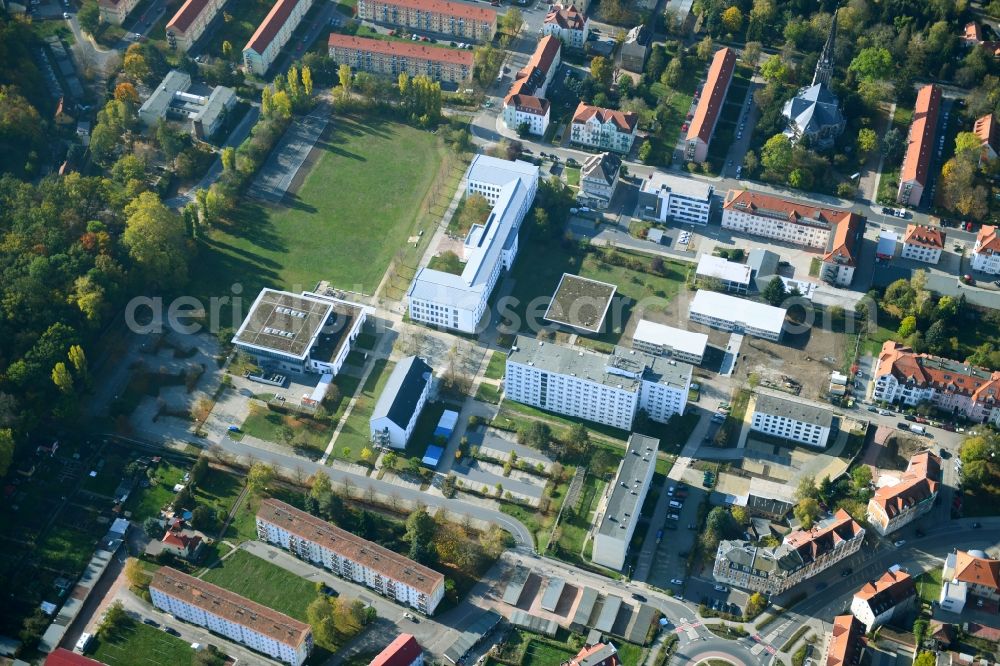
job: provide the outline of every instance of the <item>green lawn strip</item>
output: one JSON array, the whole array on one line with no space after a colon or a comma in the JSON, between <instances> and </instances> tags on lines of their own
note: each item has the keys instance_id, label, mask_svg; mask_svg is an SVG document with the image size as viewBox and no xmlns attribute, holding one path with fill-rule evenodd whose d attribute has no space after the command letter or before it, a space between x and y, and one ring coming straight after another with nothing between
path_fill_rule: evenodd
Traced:
<instances>
[{"instance_id":1,"label":"green lawn strip","mask_svg":"<svg viewBox=\"0 0 1000 666\"><path fill-rule=\"evenodd\" d=\"M818 277L820 270L822 266L822 261L817 257L813 257L810 261L810 265L808 273L810 277Z\"/></svg>"},{"instance_id":2,"label":"green lawn strip","mask_svg":"<svg viewBox=\"0 0 1000 666\"><path fill-rule=\"evenodd\" d=\"M638 666L644 662L645 650L642 646L622 641L620 641L615 644L618 651L619 657L623 666Z\"/></svg>"},{"instance_id":3,"label":"green lawn strip","mask_svg":"<svg viewBox=\"0 0 1000 666\"><path fill-rule=\"evenodd\" d=\"M428 264L428 268L432 270L436 270L455 275L461 275L466 266L454 252L447 252L432 257Z\"/></svg>"},{"instance_id":4,"label":"green lawn strip","mask_svg":"<svg viewBox=\"0 0 1000 666\"><path fill-rule=\"evenodd\" d=\"M74 526L57 523L50 528L43 539L39 543L33 555L33 559L39 564L59 570L72 571L82 570L90 560L95 546L104 530L82 529Z\"/></svg>"},{"instance_id":5,"label":"green lawn strip","mask_svg":"<svg viewBox=\"0 0 1000 666\"><path fill-rule=\"evenodd\" d=\"M573 187L579 187L580 182L581 170L579 167L567 167L565 170L567 184Z\"/></svg>"},{"instance_id":6,"label":"green lawn strip","mask_svg":"<svg viewBox=\"0 0 1000 666\"><path fill-rule=\"evenodd\" d=\"M477 390L476 397L475 395L476 400L493 404L499 404L501 395L500 390L497 386L486 383L482 383Z\"/></svg>"},{"instance_id":7,"label":"green lawn strip","mask_svg":"<svg viewBox=\"0 0 1000 666\"><path fill-rule=\"evenodd\" d=\"M558 544L558 550L563 553L580 555L587 535L593 525L593 512L608 483L592 475L588 475L584 482L579 507L565 507L560 525L560 531Z\"/></svg>"},{"instance_id":8,"label":"green lawn strip","mask_svg":"<svg viewBox=\"0 0 1000 666\"><path fill-rule=\"evenodd\" d=\"M395 364L382 359L375 361L374 366L349 416L344 424L333 450L331 457L357 461L362 450L371 445L369 421L382 388L387 380Z\"/></svg>"},{"instance_id":9,"label":"green lawn strip","mask_svg":"<svg viewBox=\"0 0 1000 666\"><path fill-rule=\"evenodd\" d=\"M571 659L575 656L576 652L572 650L559 647L555 643L546 642L536 639L530 639L525 648L524 657L520 664L523 666L551 666L564 663Z\"/></svg>"},{"instance_id":10,"label":"green lawn strip","mask_svg":"<svg viewBox=\"0 0 1000 666\"><path fill-rule=\"evenodd\" d=\"M580 420L562 416L513 401L505 401L493 423L503 427L513 426L516 430L520 425L525 425L530 421L523 416L544 420L549 424L557 438L565 435L569 428ZM597 439L608 441L618 446L623 446L628 435L626 431L602 424L586 421L585 424L591 435Z\"/></svg>"},{"instance_id":11,"label":"green lawn strip","mask_svg":"<svg viewBox=\"0 0 1000 666\"><path fill-rule=\"evenodd\" d=\"M186 641L144 624L135 621L112 640L93 639L95 647L89 656L109 666L133 666L138 663L151 666L176 666L190 664L195 652Z\"/></svg>"},{"instance_id":12,"label":"green lawn strip","mask_svg":"<svg viewBox=\"0 0 1000 666\"><path fill-rule=\"evenodd\" d=\"M136 489L126 503L126 510L131 511L131 521L141 523L145 518L158 516L161 508L169 504L176 494L173 487L182 482L186 469L163 460L155 469L155 483L144 489Z\"/></svg>"},{"instance_id":13,"label":"green lawn strip","mask_svg":"<svg viewBox=\"0 0 1000 666\"><path fill-rule=\"evenodd\" d=\"M918 593L922 601L929 604L937 602L940 597L940 593L942 585L942 571L938 567L927 571L916 578L916 582Z\"/></svg>"},{"instance_id":14,"label":"green lawn strip","mask_svg":"<svg viewBox=\"0 0 1000 666\"><path fill-rule=\"evenodd\" d=\"M300 418L293 413L287 414L262 408L251 412L241 426L241 430L246 434L269 442L286 443L293 446L323 452L328 444L334 428L330 422L317 420L308 417Z\"/></svg>"},{"instance_id":15,"label":"green lawn strip","mask_svg":"<svg viewBox=\"0 0 1000 666\"><path fill-rule=\"evenodd\" d=\"M494 351L491 355L488 365L485 372L485 377L491 379L497 380L502 379L505 372L506 360L506 355L502 352Z\"/></svg>"},{"instance_id":16,"label":"green lawn strip","mask_svg":"<svg viewBox=\"0 0 1000 666\"><path fill-rule=\"evenodd\" d=\"M306 609L316 595L315 584L263 559L241 550L236 552L203 575L202 579L301 621L306 620Z\"/></svg>"},{"instance_id":17,"label":"green lawn strip","mask_svg":"<svg viewBox=\"0 0 1000 666\"><path fill-rule=\"evenodd\" d=\"M749 389L740 389L733 395L730 410L720 430L718 437L725 437L723 444L731 447L736 446L743 426L750 395Z\"/></svg>"}]
</instances>

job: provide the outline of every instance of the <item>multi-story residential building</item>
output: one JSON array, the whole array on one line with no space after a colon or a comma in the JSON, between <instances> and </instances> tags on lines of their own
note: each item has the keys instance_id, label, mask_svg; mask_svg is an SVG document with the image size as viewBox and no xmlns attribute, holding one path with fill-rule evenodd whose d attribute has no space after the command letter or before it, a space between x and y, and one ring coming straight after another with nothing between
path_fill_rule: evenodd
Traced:
<instances>
[{"instance_id":1,"label":"multi-story residential building","mask_svg":"<svg viewBox=\"0 0 1000 666\"><path fill-rule=\"evenodd\" d=\"M139 0L98 0L98 4L101 20L118 26L122 25L129 14L139 4Z\"/></svg>"},{"instance_id":2,"label":"multi-story residential building","mask_svg":"<svg viewBox=\"0 0 1000 666\"><path fill-rule=\"evenodd\" d=\"M467 81L472 77L474 66L474 57L471 51L426 45L422 42L400 41L390 41L353 36L339 33L330 33L328 40L328 53L335 62L349 65L355 70L396 77L401 73L408 73L411 77L425 75L435 80L456 83Z\"/></svg>"},{"instance_id":3,"label":"multi-story residential building","mask_svg":"<svg viewBox=\"0 0 1000 666\"><path fill-rule=\"evenodd\" d=\"M166 37L169 46L187 52L191 47L195 43L225 4L225 0L186 0L168 23L166 27Z\"/></svg>"},{"instance_id":4,"label":"multi-story residential building","mask_svg":"<svg viewBox=\"0 0 1000 666\"><path fill-rule=\"evenodd\" d=\"M978 608L983 608L987 604L994 613L1000 603L1000 560L990 558L981 550L966 551L956 550L947 556L942 571L942 587L939 599L941 609L960 614L970 601Z\"/></svg>"},{"instance_id":5,"label":"multi-story residential building","mask_svg":"<svg viewBox=\"0 0 1000 666\"><path fill-rule=\"evenodd\" d=\"M627 553L656 465L659 440L654 438L632 433L629 438L626 452L622 459L613 482L607 485L604 496L600 499L596 513L592 557L593 562L618 571L624 566Z\"/></svg>"},{"instance_id":6,"label":"multi-story residential building","mask_svg":"<svg viewBox=\"0 0 1000 666\"><path fill-rule=\"evenodd\" d=\"M830 435L833 419L833 415L831 411L822 407L799 400L792 400L765 392L758 392L751 420L751 429L760 432L814 447L826 447Z\"/></svg>"},{"instance_id":7,"label":"multi-story residential building","mask_svg":"<svg viewBox=\"0 0 1000 666\"><path fill-rule=\"evenodd\" d=\"M558 70L562 44L555 36L544 36L538 43L534 52L526 65L515 74L512 84L504 100L501 116L507 128L519 131L523 125L527 125L528 133L536 135L544 135L549 123L550 113L550 105L545 96L547 88Z\"/></svg>"},{"instance_id":8,"label":"multi-story residential building","mask_svg":"<svg viewBox=\"0 0 1000 666\"><path fill-rule=\"evenodd\" d=\"M828 666L860 666L865 662L865 655L866 649L864 624L852 614L835 616L824 659L818 663Z\"/></svg>"},{"instance_id":9,"label":"multi-story residential building","mask_svg":"<svg viewBox=\"0 0 1000 666\"><path fill-rule=\"evenodd\" d=\"M689 306L689 320L719 329L747 334L776 342L780 340L786 313L786 309L703 289L697 291Z\"/></svg>"},{"instance_id":10,"label":"multi-story residential building","mask_svg":"<svg viewBox=\"0 0 1000 666\"><path fill-rule=\"evenodd\" d=\"M983 225L977 234L977 238L972 252L971 265L974 270L992 274L1000 274L1000 234L997 226Z\"/></svg>"},{"instance_id":11,"label":"multi-story residential building","mask_svg":"<svg viewBox=\"0 0 1000 666\"><path fill-rule=\"evenodd\" d=\"M727 540L720 542L713 569L714 579L746 590L775 595L784 592L827 569L858 551L864 539L865 529L840 508L835 515L818 523L809 531L797 530L787 534L779 546L771 548L754 545L750 542Z\"/></svg>"},{"instance_id":12,"label":"multi-story residential building","mask_svg":"<svg viewBox=\"0 0 1000 666\"><path fill-rule=\"evenodd\" d=\"M224 589L178 571L170 567L162 567L154 573L149 589L153 606L182 620L204 628L283 663L299 666L307 659L313 647L313 636L309 625Z\"/></svg>"},{"instance_id":13,"label":"multi-story residential building","mask_svg":"<svg viewBox=\"0 0 1000 666\"><path fill-rule=\"evenodd\" d=\"M853 597L851 605L851 613L864 625L866 633L886 623L895 616L906 614L914 605L916 598L916 588L913 578L898 566L894 565L877 580L866 583Z\"/></svg>"},{"instance_id":14,"label":"multi-story residential building","mask_svg":"<svg viewBox=\"0 0 1000 666\"><path fill-rule=\"evenodd\" d=\"M864 219L850 211L824 208L748 190L731 190L727 195L723 208L722 221L723 228L812 248L825 250L829 246L836 227L841 224L850 222L852 218L859 218L857 223Z\"/></svg>"},{"instance_id":15,"label":"multi-story residential building","mask_svg":"<svg viewBox=\"0 0 1000 666\"><path fill-rule=\"evenodd\" d=\"M821 259L820 277L829 284L845 287L851 286L859 254L862 245L865 226L865 218L852 213L847 218L836 225L831 234Z\"/></svg>"},{"instance_id":16,"label":"multi-story residential building","mask_svg":"<svg viewBox=\"0 0 1000 666\"><path fill-rule=\"evenodd\" d=\"M695 365L701 365L708 340L708 335L676 328L643 319L639 321L633 334L632 347L637 350L656 356L670 356L678 360Z\"/></svg>"},{"instance_id":17,"label":"multi-story residential building","mask_svg":"<svg viewBox=\"0 0 1000 666\"><path fill-rule=\"evenodd\" d=\"M568 6L560 4L554 4L550 9L545 18L542 28L543 34L553 36L560 40L567 47L579 49L583 49L587 41L589 30L589 18L572 4Z\"/></svg>"},{"instance_id":18,"label":"multi-story residential building","mask_svg":"<svg viewBox=\"0 0 1000 666\"><path fill-rule=\"evenodd\" d=\"M638 411L644 409L650 419L664 424L673 414L684 414L693 369L691 365L619 347L609 355L518 336L506 362L505 391L507 399L551 411L629 430Z\"/></svg>"},{"instance_id":19,"label":"multi-story residential building","mask_svg":"<svg viewBox=\"0 0 1000 666\"><path fill-rule=\"evenodd\" d=\"M427 615L432 615L444 595L445 581L442 574L377 544L366 540L273 498L262 500L256 515L257 534L260 540L282 547L297 556L356 583L362 584L396 602L413 608Z\"/></svg>"},{"instance_id":20,"label":"multi-story residential building","mask_svg":"<svg viewBox=\"0 0 1000 666\"><path fill-rule=\"evenodd\" d=\"M631 72L641 73L644 69L650 48L649 31L641 24L630 29L626 35L626 37L619 50L620 68Z\"/></svg>"},{"instance_id":21,"label":"multi-story residential building","mask_svg":"<svg viewBox=\"0 0 1000 666\"><path fill-rule=\"evenodd\" d=\"M997 159L999 153L998 148L1000 144L1000 129L996 120L992 114L988 114L977 119L974 124L973 131L979 139L981 143L981 150L979 162L980 166L988 162Z\"/></svg>"},{"instance_id":22,"label":"multi-story residential building","mask_svg":"<svg viewBox=\"0 0 1000 666\"><path fill-rule=\"evenodd\" d=\"M641 217L663 223L672 222L690 224L707 225L711 210L711 205L714 189L712 185L701 181L656 171L643 181L638 197L637 209Z\"/></svg>"},{"instance_id":23,"label":"multi-story residential building","mask_svg":"<svg viewBox=\"0 0 1000 666\"><path fill-rule=\"evenodd\" d=\"M751 269L749 265L729 261L723 258L708 254L701 254L696 269L696 276L703 279L707 278L718 280L723 288L730 292L741 294L746 294L750 288L751 280Z\"/></svg>"},{"instance_id":24,"label":"multi-story residential building","mask_svg":"<svg viewBox=\"0 0 1000 666\"><path fill-rule=\"evenodd\" d=\"M232 341L237 349L251 356L260 365L274 371L306 372L337 375L342 367L353 343L357 338L371 308L339 299L310 292L299 294L265 288L258 295Z\"/></svg>"},{"instance_id":25,"label":"multi-story residential building","mask_svg":"<svg viewBox=\"0 0 1000 666\"><path fill-rule=\"evenodd\" d=\"M491 8L482 6L445 0L359 0L357 6L357 15L360 19L378 23L445 35L461 39L484 41L491 41L497 29L497 12Z\"/></svg>"},{"instance_id":26,"label":"multi-story residential building","mask_svg":"<svg viewBox=\"0 0 1000 666\"><path fill-rule=\"evenodd\" d=\"M941 459L929 451L925 451L912 456L906 469L897 482L880 485L868 503L867 512L867 520L874 530L884 536L897 530L930 511L938 494L941 477Z\"/></svg>"},{"instance_id":27,"label":"multi-story residential building","mask_svg":"<svg viewBox=\"0 0 1000 666\"><path fill-rule=\"evenodd\" d=\"M910 348L893 341L887 341L883 346L875 366L873 389L873 399L880 402L897 403L913 406L926 402L943 411L961 415L972 421L1000 424L1000 371L994 372L952 360L926 354L917 354Z\"/></svg>"},{"instance_id":28,"label":"multi-story residential building","mask_svg":"<svg viewBox=\"0 0 1000 666\"><path fill-rule=\"evenodd\" d=\"M946 239L946 234L938 228L909 224L903 237L901 257L933 264L938 264Z\"/></svg>"},{"instance_id":29,"label":"multi-story residential building","mask_svg":"<svg viewBox=\"0 0 1000 666\"><path fill-rule=\"evenodd\" d=\"M909 132L907 148L901 170L900 179L896 200L900 203L914 207L919 206L927 183L934 152L937 123L941 100L941 90L932 83L921 88L917 95L912 122Z\"/></svg>"},{"instance_id":30,"label":"multi-story residential building","mask_svg":"<svg viewBox=\"0 0 1000 666\"><path fill-rule=\"evenodd\" d=\"M370 418L370 438L377 447L404 449L433 388L433 372L423 359L414 356L410 356L398 361L384 386Z\"/></svg>"},{"instance_id":31,"label":"multi-story residential building","mask_svg":"<svg viewBox=\"0 0 1000 666\"><path fill-rule=\"evenodd\" d=\"M475 333L487 310L488 301L502 270L511 268L518 252L518 234L521 224L533 201L537 188L539 167L522 161L508 161L477 154L466 172L466 195L482 194L493 207L485 224L472 226L464 241L461 259L466 263L462 273L457 275L424 267L417 272L407 293L409 315L414 321L470 333Z\"/></svg>"},{"instance_id":32,"label":"multi-story residential building","mask_svg":"<svg viewBox=\"0 0 1000 666\"><path fill-rule=\"evenodd\" d=\"M685 141L685 158L690 161L701 163L707 159L709 146L731 82L737 59L735 51L727 47L717 51L714 56L693 117L689 125Z\"/></svg>"},{"instance_id":33,"label":"multi-story residential building","mask_svg":"<svg viewBox=\"0 0 1000 666\"><path fill-rule=\"evenodd\" d=\"M242 51L244 65L247 71L258 76L264 76L277 57L283 47L287 44L295 30L312 5L314 0L276 0L275 4L254 33Z\"/></svg>"},{"instance_id":34,"label":"multi-story residential building","mask_svg":"<svg viewBox=\"0 0 1000 666\"><path fill-rule=\"evenodd\" d=\"M636 133L639 115L589 105L581 101L574 114L571 125L571 141L576 144L627 154L631 150Z\"/></svg>"},{"instance_id":35,"label":"multi-story residential building","mask_svg":"<svg viewBox=\"0 0 1000 666\"><path fill-rule=\"evenodd\" d=\"M585 161L581 169L580 178L580 187L576 200L582 205L602 210L608 207L617 187L622 163L620 158L607 152L592 155Z\"/></svg>"},{"instance_id":36,"label":"multi-story residential building","mask_svg":"<svg viewBox=\"0 0 1000 666\"><path fill-rule=\"evenodd\" d=\"M404 633L399 635L369 663L369 666L423 666L425 662L422 649L413 635Z\"/></svg>"}]
</instances>

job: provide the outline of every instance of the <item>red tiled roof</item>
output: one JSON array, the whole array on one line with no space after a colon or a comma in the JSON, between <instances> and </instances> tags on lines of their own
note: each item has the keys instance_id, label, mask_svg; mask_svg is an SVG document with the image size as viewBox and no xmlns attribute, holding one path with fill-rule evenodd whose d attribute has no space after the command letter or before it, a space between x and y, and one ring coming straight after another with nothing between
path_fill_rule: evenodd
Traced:
<instances>
[{"instance_id":1,"label":"red tiled roof","mask_svg":"<svg viewBox=\"0 0 1000 666\"><path fill-rule=\"evenodd\" d=\"M489 23L495 23L497 19L497 11L491 8L469 3L454 2L447 0L383 0L382 4L407 8L427 12L440 14Z\"/></svg>"},{"instance_id":2,"label":"red tiled roof","mask_svg":"<svg viewBox=\"0 0 1000 666\"><path fill-rule=\"evenodd\" d=\"M514 80L504 100L504 104L518 103L527 110L531 109L538 115L543 115L548 106L548 102L535 94L547 77L550 68L561 49L561 41L553 36L549 35L542 38L538 43L534 52L526 65L516 73Z\"/></svg>"},{"instance_id":3,"label":"red tiled roof","mask_svg":"<svg viewBox=\"0 0 1000 666\"><path fill-rule=\"evenodd\" d=\"M913 118L908 138L908 145L901 171L901 182L914 181L922 185L926 184L928 172L933 154L935 132L941 97L941 90L931 83L920 89L917 96Z\"/></svg>"},{"instance_id":4,"label":"red tiled roof","mask_svg":"<svg viewBox=\"0 0 1000 666\"><path fill-rule=\"evenodd\" d=\"M1000 561L980 558L966 551L957 551L954 578L962 582L980 585L1000 590Z\"/></svg>"},{"instance_id":5,"label":"red tiled roof","mask_svg":"<svg viewBox=\"0 0 1000 666\"><path fill-rule=\"evenodd\" d=\"M977 22L973 21L965 24L963 38L968 41L981 42L982 40L982 33L980 25Z\"/></svg>"},{"instance_id":6,"label":"red tiled roof","mask_svg":"<svg viewBox=\"0 0 1000 666\"><path fill-rule=\"evenodd\" d=\"M370 662L368 666L410 666L423 651L414 636L405 633L398 636L381 652Z\"/></svg>"},{"instance_id":7,"label":"red tiled roof","mask_svg":"<svg viewBox=\"0 0 1000 666\"><path fill-rule=\"evenodd\" d=\"M910 348L891 340L884 343L877 363L876 379L890 373L901 383L910 382L921 388L930 386L948 393L970 396L974 401L1000 401L1000 371L992 372L985 369L927 354L917 354Z\"/></svg>"},{"instance_id":8,"label":"red tiled roof","mask_svg":"<svg viewBox=\"0 0 1000 666\"><path fill-rule=\"evenodd\" d=\"M984 146L992 148L996 152L998 143L997 142L998 124L992 114L988 114L979 118L975 121L973 130Z\"/></svg>"},{"instance_id":9,"label":"red tiled roof","mask_svg":"<svg viewBox=\"0 0 1000 666\"><path fill-rule=\"evenodd\" d=\"M863 639L865 632L865 626L851 614L837 616L834 620L826 666L845 666L859 663L864 647Z\"/></svg>"},{"instance_id":10,"label":"red tiled roof","mask_svg":"<svg viewBox=\"0 0 1000 666\"><path fill-rule=\"evenodd\" d=\"M508 94L504 101L505 105L512 104L520 111L540 116L544 116L548 112L550 105L547 99L530 95L516 94Z\"/></svg>"},{"instance_id":11,"label":"red tiled roof","mask_svg":"<svg viewBox=\"0 0 1000 666\"><path fill-rule=\"evenodd\" d=\"M584 123L595 117L602 123L613 122L620 131L625 132L634 132L638 119L638 115L634 113L628 113L599 107L580 102L574 114L572 121L574 123Z\"/></svg>"},{"instance_id":12,"label":"red tiled roof","mask_svg":"<svg viewBox=\"0 0 1000 666\"><path fill-rule=\"evenodd\" d=\"M251 50L261 55L285 23L300 0L276 0L274 5L261 23L244 48L244 50Z\"/></svg>"},{"instance_id":13,"label":"red tiled roof","mask_svg":"<svg viewBox=\"0 0 1000 666\"><path fill-rule=\"evenodd\" d=\"M687 136L688 141L699 139L704 143L709 143L718 116L721 110L736 63L736 56L733 50L727 47L721 49L715 53L693 118L690 124Z\"/></svg>"},{"instance_id":14,"label":"red tiled roof","mask_svg":"<svg viewBox=\"0 0 1000 666\"><path fill-rule=\"evenodd\" d=\"M562 44L560 40L554 36L550 35L546 35L539 40L535 50L526 65L520 70L516 76L518 79L530 76L531 70L536 67L541 71L542 75L547 77L550 67L560 52Z\"/></svg>"},{"instance_id":15,"label":"red tiled roof","mask_svg":"<svg viewBox=\"0 0 1000 666\"><path fill-rule=\"evenodd\" d=\"M168 544L186 551L190 549L195 549L202 541L202 537L198 535L189 535L182 533L168 530L161 540L164 544Z\"/></svg>"},{"instance_id":16,"label":"red tiled roof","mask_svg":"<svg viewBox=\"0 0 1000 666\"><path fill-rule=\"evenodd\" d=\"M73 652L64 648L58 648L49 654L44 663L45 666L103 666L103 663Z\"/></svg>"},{"instance_id":17,"label":"red tiled roof","mask_svg":"<svg viewBox=\"0 0 1000 666\"><path fill-rule=\"evenodd\" d=\"M745 190L730 190L723 208L770 217L781 217L784 221L798 224L831 226L850 221L850 217L859 217L849 211L819 207L762 193Z\"/></svg>"},{"instance_id":18,"label":"red tiled roof","mask_svg":"<svg viewBox=\"0 0 1000 666\"><path fill-rule=\"evenodd\" d=\"M210 0L186 0L179 10L175 14L165 28L182 32L186 31L197 16L201 14L209 4Z\"/></svg>"},{"instance_id":19,"label":"red tiled roof","mask_svg":"<svg viewBox=\"0 0 1000 666\"><path fill-rule=\"evenodd\" d=\"M997 233L1000 227L989 225L983 225L978 232L975 253L1000 253L1000 234Z\"/></svg>"},{"instance_id":20,"label":"red tiled roof","mask_svg":"<svg viewBox=\"0 0 1000 666\"><path fill-rule=\"evenodd\" d=\"M463 65L472 68L474 57L472 51L429 46L422 43L400 40L392 41L358 37L337 33L330 33L328 41L328 47L355 49L362 51L458 65Z\"/></svg>"},{"instance_id":21,"label":"red tiled roof","mask_svg":"<svg viewBox=\"0 0 1000 666\"><path fill-rule=\"evenodd\" d=\"M561 29L583 30L587 19L585 15L576 9L574 5L566 6L556 4L552 6L545 19L545 24L557 24Z\"/></svg>"},{"instance_id":22,"label":"red tiled roof","mask_svg":"<svg viewBox=\"0 0 1000 666\"><path fill-rule=\"evenodd\" d=\"M870 581L855 593L854 597L866 601L870 601L877 596L880 602L890 602L887 607L893 607L915 593L915 584L913 578L906 572L898 569L886 571L877 581Z\"/></svg>"},{"instance_id":23,"label":"red tiled roof","mask_svg":"<svg viewBox=\"0 0 1000 666\"><path fill-rule=\"evenodd\" d=\"M855 266L854 248L859 224L863 223L863 218L858 215L851 213L845 219L837 223L830 240L829 247L822 260L826 262L834 262L842 265Z\"/></svg>"},{"instance_id":24,"label":"red tiled roof","mask_svg":"<svg viewBox=\"0 0 1000 666\"><path fill-rule=\"evenodd\" d=\"M804 561L808 562L829 551L839 543L857 537L863 529L844 509L839 509L834 515L833 519L820 524L807 531L799 530L789 533L784 539L785 544L797 550Z\"/></svg>"},{"instance_id":25,"label":"red tiled roof","mask_svg":"<svg viewBox=\"0 0 1000 666\"><path fill-rule=\"evenodd\" d=\"M916 245L922 247L934 249L943 249L945 244L946 234L941 229L924 226L911 224L907 226L903 239L903 244Z\"/></svg>"}]
</instances>

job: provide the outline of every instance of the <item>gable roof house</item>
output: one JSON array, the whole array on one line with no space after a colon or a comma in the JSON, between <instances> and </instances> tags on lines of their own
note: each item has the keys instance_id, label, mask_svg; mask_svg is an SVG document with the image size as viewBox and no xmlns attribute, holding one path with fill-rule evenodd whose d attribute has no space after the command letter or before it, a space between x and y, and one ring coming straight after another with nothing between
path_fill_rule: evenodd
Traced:
<instances>
[{"instance_id":1,"label":"gable roof house","mask_svg":"<svg viewBox=\"0 0 1000 666\"><path fill-rule=\"evenodd\" d=\"M547 88L559 67L562 43L557 36L545 35L538 43L534 52L526 65L517 72L504 100L501 114L505 125L510 129L518 130L522 124L527 124L529 133L542 136L548 127L550 110L550 103L545 97Z\"/></svg>"},{"instance_id":2,"label":"gable roof house","mask_svg":"<svg viewBox=\"0 0 1000 666\"><path fill-rule=\"evenodd\" d=\"M378 446L400 449L405 447L432 388L433 380L433 371L424 360L415 356L410 356L397 363L389 377L370 417L370 428L372 441Z\"/></svg>"},{"instance_id":3,"label":"gable roof house","mask_svg":"<svg viewBox=\"0 0 1000 666\"><path fill-rule=\"evenodd\" d=\"M582 50L586 44L589 32L589 18L573 4L568 5L556 4L551 6L544 20L542 31L544 35L550 35L560 39L565 46Z\"/></svg>"},{"instance_id":4,"label":"gable roof house","mask_svg":"<svg viewBox=\"0 0 1000 666\"><path fill-rule=\"evenodd\" d=\"M610 152L604 152L589 156L581 168L580 181L580 187L577 197L578 202L584 205L600 209L607 208L613 196L618 184L622 162L620 158Z\"/></svg>"},{"instance_id":5,"label":"gable roof house","mask_svg":"<svg viewBox=\"0 0 1000 666\"><path fill-rule=\"evenodd\" d=\"M876 531L883 536L897 530L930 510L938 493L941 476L941 458L928 451L924 451L913 456L899 482L879 487L869 501L867 511L867 520Z\"/></svg>"},{"instance_id":6,"label":"gable roof house","mask_svg":"<svg viewBox=\"0 0 1000 666\"><path fill-rule=\"evenodd\" d=\"M896 199L899 203L914 207L919 206L927 183L934 150L937 122L941 99L941 90L932 83L921 88L917 95L912 122L908 136L908 144L901 170L899 186Z\"/></svg>"},{"instance_id":7,"label":"gable roof house","mask_svg":"<svg viewBox=\"0 0 1000 666\"><path fill-rule=\"evenodd\" d=\"M635 138L638 122L638 114L603 108L580 102L572 118L571 131L571 141L578 144L625 154L630 152Z\"/></svg>"},{"instance_id":8,"label":"gable roof house","mask_svg":"<svg viewBox=\"0 0 1000 666\"><path fill-rule=\"evenodd\" d=\"M999 227L991 225L983 225L978 232L972 255L972 269L996 275L1000 273L1000 238Z\"/></svg>"},{"instance_id":9,"label":"gable roof house","mask_svg":"<svg viewBox=\"0 0 1000 666\"><path fill-rule=\"evenodd\" d=\"M977 608L987 607L995 613L1000 602L1000 560L988 557L985 552L978 550L963 551L957 550L947 556L942 571L942 586L939 601L941 608L956 613L961 613L968 601L974 600Z\"/></svg>"},{"instance_id":10,"label":"gable roof house","mask_svg":"<svg viewBox=\"0 0 1000 666\"><path fill-rule=\"evenodd\" d=\"M977 119L974 124L973 131L982 143L982 148L979 163L981 165L989 161L995 160L998 156L998 147L1000 143L998 135L998 123L992 114L987 114Z\"/></svg>"},{"instance_id":11,"label":"gable roof house","mask_svg":"<svg viewBox=\"0 0 1000 666\"><path fill-rule=\"evenodd\" d=\"M736 63L736 53L726 46L716 52L710 65L704 86L693 117L690 123L685 141L685 159L699 163L703 162L707 159L709 146L729 88Z\"/></svg>"},{"instance_id":12,"label":"gable roof house","mask_svg":"<svg viewBox=\"0 0 1000 666\"><path fill-rule=\"evenodd\" d=\"M853 615L847 614L838 616L834 620L825 661L826 666L856 666L862 663L866 645L864 641L865 632L863 624Z\"/></svg>"},{"instance_id":13,"label":"gable roof house","mask_svg":"<svg viewBox=\"0 0 1000 666\"><path fill-rule=\"evenodd\" d=\"M908 573L897 566L893 566L876 581L869 581L856 592L851 602L851 613L864 624L867 633L876 627L886 623L896 615L905 613L913 606L916 598L916 588L914 580Z\"/></svg>"}]
</instances>

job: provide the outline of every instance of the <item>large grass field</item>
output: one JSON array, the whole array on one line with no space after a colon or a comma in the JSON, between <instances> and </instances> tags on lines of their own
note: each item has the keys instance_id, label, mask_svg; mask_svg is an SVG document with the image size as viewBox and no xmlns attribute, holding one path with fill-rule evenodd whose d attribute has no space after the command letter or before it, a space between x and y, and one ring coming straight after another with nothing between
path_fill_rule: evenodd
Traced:
<instances>
[{"instance_id":1,"label":"large grass field","mask_svg":"<svg viewBox=\"0 0 1000 666\"><path fill-rule=\"evenodd\" d=\"M202 578L206 581L219 586L299 620L305 621L306 609L316 596L315 585L301 577L240 549L221 562L220 565L207 571Z\"/></svg>"},{"instance_id":2,"label":"large grass field","mask_svg":"<svg viewBox=\"0 0 1000 666\"><path fill-rule=\"evenodd\" d=\"M385 120L335 117L318 144L319 156L288 205L270 206L246 199L227 224L214 229L201 244L194 291L202 297L227 295L235 282L242 285L244 296L252 299L263 286L292 289L311 288L322 278L341 288L373 293L395 254L407 246L407 239L417 233L423 202L437 176L446 151L438 137L426 131Z\"/></svg>"},{"instance_id":3,"label":"large grass field","mask_svg":"<svg viewBox=\"0 0 1000 666\"><path fill-rule=\"evenodd\" d=\"M109 666L176 666L190 664L195 651L182 639L141 623L135 622L112 641L95 640L96 649L88 656Z\"/></svg>"}]
</instances>

